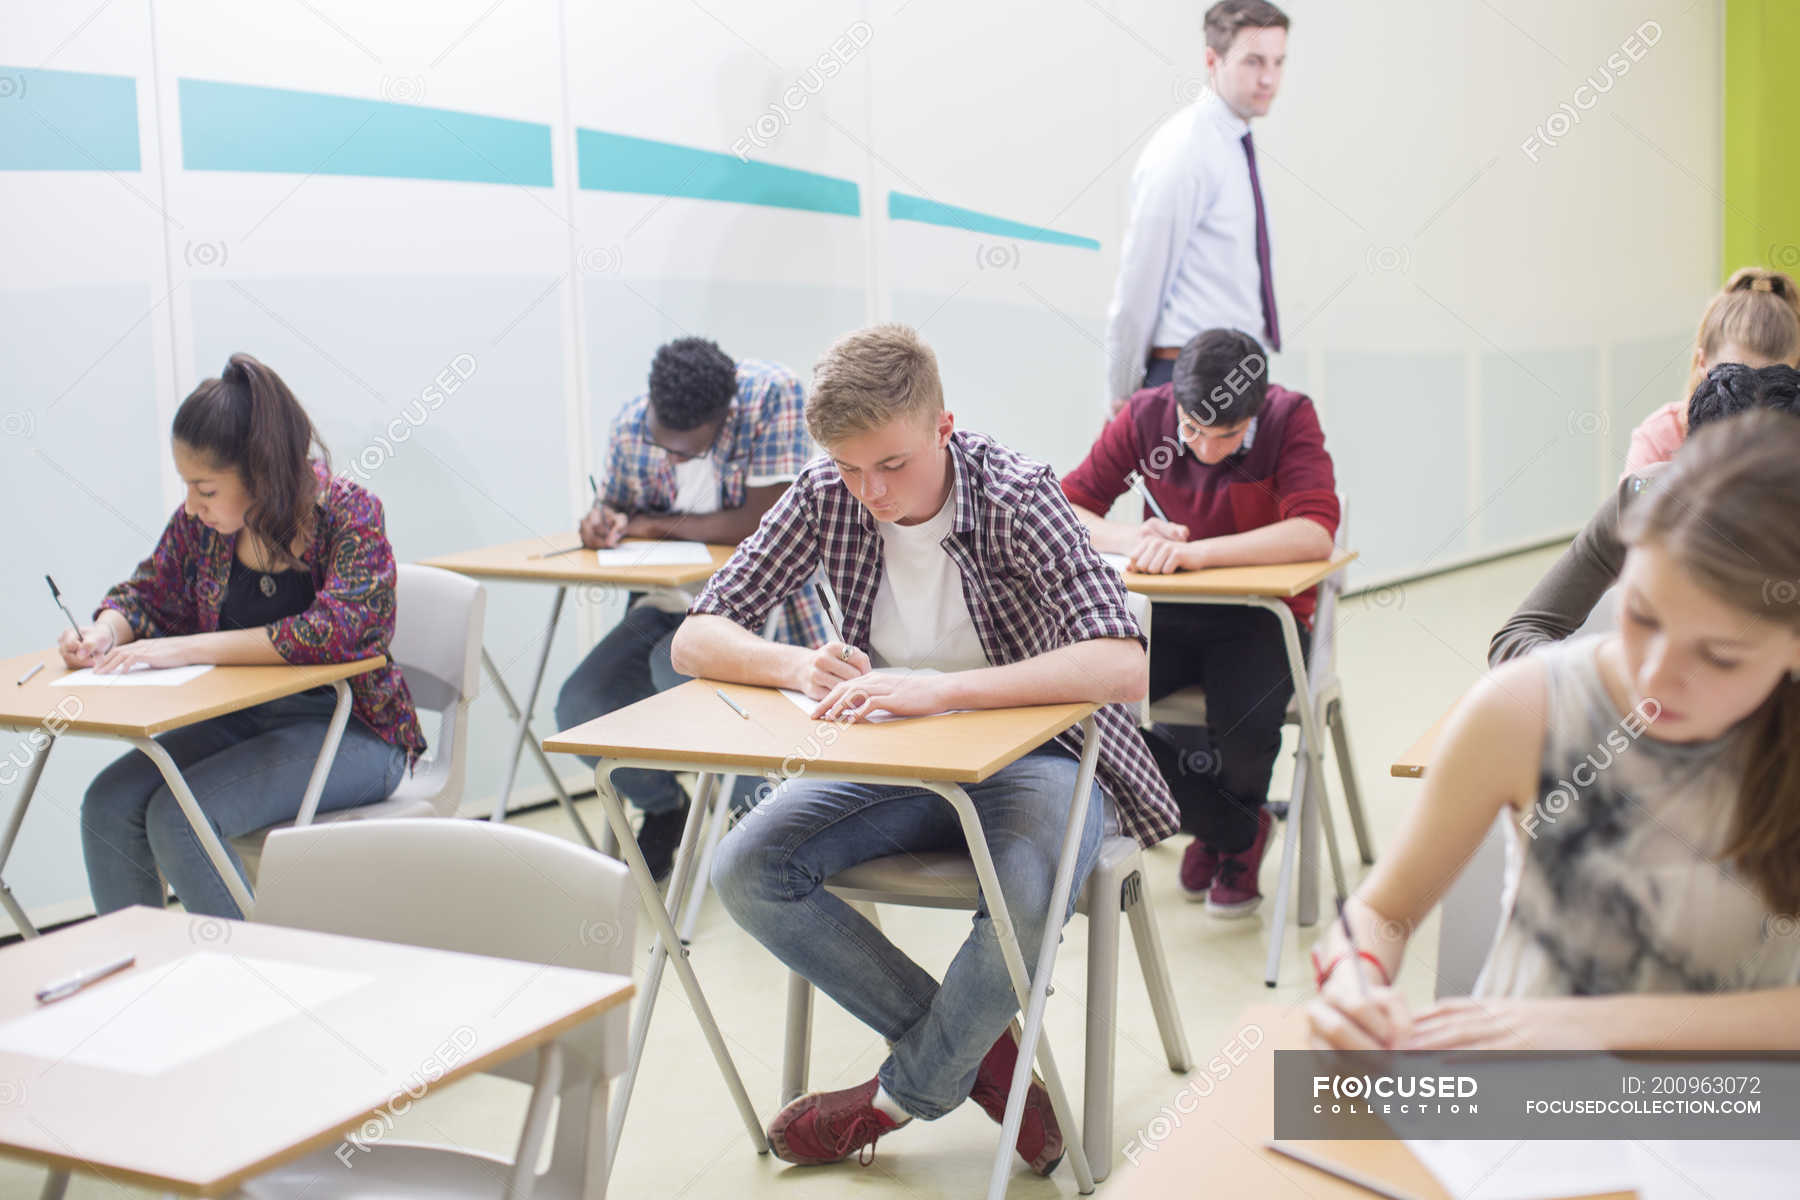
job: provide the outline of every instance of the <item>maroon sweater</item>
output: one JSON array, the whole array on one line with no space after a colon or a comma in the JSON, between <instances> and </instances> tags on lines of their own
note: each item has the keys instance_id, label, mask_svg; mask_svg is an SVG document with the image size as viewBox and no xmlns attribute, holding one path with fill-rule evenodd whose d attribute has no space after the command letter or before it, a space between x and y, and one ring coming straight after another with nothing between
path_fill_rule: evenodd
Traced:
<instances>
[{"instance_id":1,"label":"maroon sweater","mask_svg":"<svg viewBox=\"0 0 1800 1200\"><path fill-rule=\"evenodd\" d=\"M1060 481L1065 496L1074 504L1104 516L1137 473L1170 520L1187 526L1193 540L1245 532L1297 516L1313 519L1335 537L1339 514L1333 466L1313 404L1305 395L1270 384L1264 405L1257 417L1253 443L1214 466L1203 465L1180 441L1172 383L1136 392L1107 425L1083 461ZM1298 619L1309 626L1316 604L1315 589L1287 600ZM1143 516L1154 516L1146 504Z\"/></svg>"}]
</instances>

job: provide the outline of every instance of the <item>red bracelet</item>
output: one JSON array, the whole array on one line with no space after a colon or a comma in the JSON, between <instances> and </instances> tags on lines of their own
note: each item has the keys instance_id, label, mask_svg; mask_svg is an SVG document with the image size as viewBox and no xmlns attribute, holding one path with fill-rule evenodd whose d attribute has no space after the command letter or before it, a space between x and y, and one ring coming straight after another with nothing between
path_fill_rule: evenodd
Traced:
<instances>
[{"instance_id":1,"label":"red bracelet","mask_svg":"<svg viewBox=\"0 0 1800 1200\"><path fill-rule=\"evenodd\" d=\"M1310 955L1315 974L1315 984L1317 989L1322 990L1325 982L1337 965L1350 956L1349 951L1342 951L1321 968L1315 946ZM1355 956L1369 962L1375 969L1380 977L1383 986L1391 986L1391 981L1384 965L1375 955L1368 951L1359 949L1355 952Z\"/></svg>"}]
</instances>

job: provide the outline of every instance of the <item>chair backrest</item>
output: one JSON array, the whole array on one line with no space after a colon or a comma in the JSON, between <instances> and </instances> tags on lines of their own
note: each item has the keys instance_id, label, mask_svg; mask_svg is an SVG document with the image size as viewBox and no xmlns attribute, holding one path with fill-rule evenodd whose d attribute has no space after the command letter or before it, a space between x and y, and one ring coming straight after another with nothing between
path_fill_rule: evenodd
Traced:
<instances>
[{"instance_id":1,"label":"chair backrest","mask_svg":"<svg viewBox=\"0 0 1800 1200\"><path fill-rule=\"evenodd\" d=\"M274 831L265 843L254 915L256 922L551 965L630 975L638 899L624 864L584 847L537 831L476 821L415 818L359 821ZM623 1005L560 1037L565 1049L607 1074L617 1073L625 1063L629 1010ZM495 1067L493 1072L530 1083L536 1070L533 1055Z\"/></svg>"},{"instance_id":2,"label":"chair backrest","mask_svg":"<svg viewBox=\"0 0 1800 1200\"><path fill-rule=\"evenodd\" d=\"M486 592L477 580L441 569L417 564L402 564L397 569L395 634L390 645L390 657L401 669L417 709L441 713L441 727L431 741L429 755L400 786L395 795L429 801L440 816L452 816L461 802L466 766L468 708L478 693Z\"/></svg>"},{"instance_id":3,"label":"chair backrest","mask_svg":"<svg viewBox=\"0 0 1800 1200\"><path fill-rule=\"evenodd\" d=\"M1508 811L1498 815L1475 853L1469 858L1442 898L1435 994L1439 998L1469 995L1497 937L1504 914L1507 867Z\"/></svg>"}]
</instances>

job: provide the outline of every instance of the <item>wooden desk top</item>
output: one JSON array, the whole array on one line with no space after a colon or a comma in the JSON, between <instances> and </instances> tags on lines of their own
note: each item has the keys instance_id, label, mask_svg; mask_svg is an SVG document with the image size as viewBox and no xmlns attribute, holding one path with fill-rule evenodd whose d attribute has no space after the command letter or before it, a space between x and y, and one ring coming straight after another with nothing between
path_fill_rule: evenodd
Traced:
<instances>
[{"instance_id":1,"label":"wooden desk top","mask_svg":"<svg viewBox=\"0 0 1800 1200\"><path fill-rule=\"evenodd\" d=\"M1123 1162L1105 1184L1107 1196L1147 1200L1204 1194L1208 1200L1268 1200L1273 1197L1301 1200L1369 1200L1371 1194L1362 1188L1266 1149L1262 1143L1273 1134L1273 1051L1305 1047L1303 1016L1299 1006L1252 1005L1236 1020L1235 1031L1254 1025L1262 1032L1262 1044L1234 1067L1224 1058L1213 1059L1230 1072L1222 1079L1198 1063L1187 1078L1169 1077L1168 1107L1179 1114L1174 1100L1184 1091L1199 1102L1181 1101L1192 1108L1162 1141L1149 1146L1123 1112L1114 1133L1122 1145L1137 1136L1136 1163ZM1421 1200L1454 1200L1402 1141L1356 1140L1296 1142L1298 1148L1374 1178ZM1614 1193L1610 1200L1632 1200L1632 1193ZM1165 1112L1162 1117L1157 1129L1174 1122Z\"/></svg>"},{"instance_id":2,"label":"wooden desk top","mask_svg":"<svg viewBox=\"0 0 1800 1200\"><path fill-rule=\"evenodd\" d=\"M1094 712L1096 703L1075 703L945 714L872 724L841 725L811 718L775 689L697 679L543 740L544 750L555 752L735 767L748 771L808 771L964 783L980 782ZM737 715L713 691L719 687L750 715L748 721Z\"/></svg>"},{"instance_id":3,"label":"wooden desk top","mask_svg":"<svg viewBox=\"0 0 1800 1200\"><path fill-rule=\"evenodd\" d=\"M1276 598L1290 598L1305 592L1358 557L1356 551L1338 551L1330 559L1301 563L1215 568L1162 575L1125 572L1122 577L1128 590L1152 597L1176 598L1186 596L1250 596Z\"/></svg>"},{"instance_id":4,"label":"wooden desk top","mask_svg":"<svg viewBox=\"0 0 1800 1200\"><path fill-rule=\"evenodd\" d=\"M729 559L736 546L709 545L712 563L629 567L598 565L594 552L584 550L542 559L531 556L581 544L579 532L572 531L421 560L422 565L432 566L476 578L575 585L634 585L642 588L675 587L704 581ZM620 547L656 543L650 539L626 539Z\"/></svg>"},{"instance_id":5,"label":"wooden desk top","mask_svg":"<svg viewBox=\"0 0 1800 1200\"><path fill-rule=\"evenodd\" d=\"M1427 764L1433 755L1451 715L1456 710L1453 706L1439 716L1436 720L1390 767L1391 776L1399 778L1420 778L1424 776Z\"/></svg>"},{"instance_id":6,"label":"wooden desk top","mask_svg":"<svg viewBox=\"0 0 1800 1200\"><path fill-rule=\"evenodd\" d=\"M59 1060L0 1050L0 1077L15 1090L10 1103L0 1105L0 1148L67 1169L104 1171L108 1180L207 1196L223 1194L254 1175L315 1149L333 1146L368 1119L401 1096L436 1087L513 1057L629 999L634 985L624 977L140 908L126 910L0 950L0 1022L39 1010L33 992L47 982L132 952L137 965L58 1004L74 1004L171 960L191 959L126 1007L135 1021L203 951L224 956L293 1007L292 1015L152 1075L112 1070L67 1055ZM294 1002L265 978L271 963L296 964L365 976L366 980L308 1008Z\"/></svg>"},{"instance_id":7,"label":"wooden desk top","mask_svg":"<svg viewBox=\"0 0 1800 1200\"><path fill-rule=\"evenodd\" d=\"M384 666L387 660L379 656L347 663L306 666L217 666L189 683L170 687L140 686L117 688L86 686L56 687L53 682L72 673L55 648L0 661L0 728L28 729L52 719L65 725L61 732L143 738L360 675ZM21 687L15 682L39 662L45 667Z\"/></svg>"}]
</instances>

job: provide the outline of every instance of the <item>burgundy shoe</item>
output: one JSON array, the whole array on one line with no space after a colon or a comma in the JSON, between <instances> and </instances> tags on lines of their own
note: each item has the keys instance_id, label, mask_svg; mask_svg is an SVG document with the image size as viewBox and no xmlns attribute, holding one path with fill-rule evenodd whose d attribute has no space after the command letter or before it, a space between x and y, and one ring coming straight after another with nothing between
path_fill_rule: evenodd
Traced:
<instances>
[{"instance_id":1,"label":"burgundy shoe","mask_svg":"<svg viewBox=\"0 0 1800 1200\"><path fill-rule=\"evenodd\" d=\"M1046 1086L1034 1070L1026 1096L1016 1149L1033 1172L1047 1177L1055 1170L1064 1154L1064 1142ZM1016 1019L992 1046L980 1065L970 1096L996 1123L1003 1124L1008 1093L1018 1055L1018 1042L1023 1033Z\"/></svg>"},{"instance_id":2,"label":"burgundy shoe","mask_svg":"<svg viewBox=\"0 0 1800 1200\"><path fill-rule=\"evenodd\" d=\"M1196 837L1185 850L1179 872L1179 883L1186 899L1197 903L1206 901L1215 880L1222 857L1212 847Z\"/></svg>"},{"instance_id":3,"label":"burgundy shoe","mask_svg":"<svg viewBox=\"0 0 1800 1200\"><path fill-rule=\"evenodd\" d=\"M1263 899L1258 884L1258 874L1266 849L1273 821L1272 815L1265 807L1258 811L1256 837L1248 848L1238 853L1222 855L1217 876L1207 898L1207 910L1210 915L1223 919L1238 919L1253 915Z\"/></svg>"},{"instance_id":4,"label":"burgundy shoe","mask_svg":"<svg viewBox=\"0 0 1800 1200\"><path fill-rule=\"evenodd\" d=\"M780 1111L767 1131L773 1153L782 1160L801 1165L821 1165L843 1161L866 1147L871 1151L868 1161L873 1160L872 1148L879 1137L907 1122L896 1122L873 1105L879 1081L874 1078L861 1086L832 1092L815 1092L797 1098Z\"/></svg>"}]
</instances>

